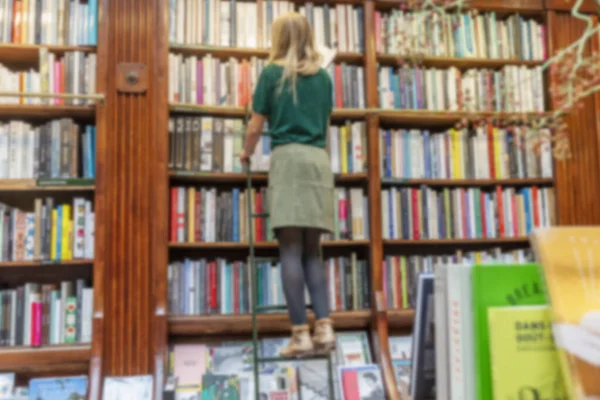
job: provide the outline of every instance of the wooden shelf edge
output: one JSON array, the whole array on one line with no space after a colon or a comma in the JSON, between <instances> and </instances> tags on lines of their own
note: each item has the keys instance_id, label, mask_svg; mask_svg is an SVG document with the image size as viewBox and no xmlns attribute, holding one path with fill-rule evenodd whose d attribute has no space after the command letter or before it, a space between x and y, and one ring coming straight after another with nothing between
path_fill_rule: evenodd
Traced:
<instances>
[{"instance_id":1,"label":"wooden shelf edge","mask_svg":"<svg viewBox=\"0 0 600 400\"><path fill-rule=\"evenodd\" d=\"M265 58L269 57L269 49L263 48L254 48L234 47L220 46L198 45L190 45L174 43L169 44L169 52L178 54L202 56L210 54L218 57L227 58L231 57L236 58L246 58L250 57ZM338 52L336 55L335 62L345 62L356 63L364 61L364 53L344 52Z\"/></svg>"},{"instance_id":2,"label":"wooden shelf edge","mask_svg":"<svg viewBox=\"0 0 600 400\"><path fill-rule=\"evenodd\" d=\"M0 348L0 371L12 371L17 372L34 371L37 369L45 369L53 367L60 368L66 364L85 363L89 363L91 351L91 347L88 343L81 345L66 345L46 346L38 348L28 347L4 347Z\"/></svg>"},{"instance_id":3,"label":"wooden shelf edge","mask_svg":"<svg viewBox=\"0 0 600 400\"><path fill-rule=\"evenodd\" d=\"M243 107L229 106L199 105L201 104L170 102L169 105L169 109L171 112L175 112L209 116L233 118L243 118L245 115L245 111ZM367 109L343 108L338 108L333 110L332 117L334 119L361 119L366 117Z\"/></svg>"},{"instance_id":4,"label":"wooden shelf edge","mask_svg":"<svg viewBox=\"0 0 600 400\"><path fill-rule=\"evenodd\" d=\"M34 44L1 43L0 46L0 52L9 51L18 51L22 52L29 51L38 51L41 49L46 49L52 53L62 53L66 52L79 51L88 53L96 51L96 46L90 45L56 45Z\"/></svg>"},{"instance_id":5,"label":"wooden shelf edge","mask_svg":"<svg viewBox=\"0 0 600 400\"><path fill-rule=\"evenodd\" d=\"M392 178L381 178L382 186L418 186L422 185L429 186L509 186L519 186L554 185L554 178L521 178L499 179L414 179Z\"/></svg>"},{"instance_id":6,"label":"wooden shelf edge","mask_svg":"<svg viewBox=\"0 0 600 400\"><path fill-rule=\"evenodd\" d=\"M415 65L426 67L455 67L460 69L469 68L485 68L496 69L505 66L519 66L534 67L543 65L544 60L530 60L508 59L468 58L454 57L430 56L425 56ZM396 65L401 62L411 65L411 58L392 54L381 53L377 55L377 62L383 65Z\"/></svg>"},{"instance_id":7,"label":"wooden shelf edge","mask_svg":"<svg viewBox=\"0 0 600 400\"><path fill-rule=\"evenodd\" d=\"M79 106L57 105L26 104L0 104L0 117L6 117L14 119L21 118L42 118L47 119L64 117L67 118L90 118L94 117L96 109L95 105L83 105Z\"/></svg>"},{"instance_id":8,"label":"wooden shelf edge","mask_svg":"<svg viewBox=\"0 0 600 400\"><path fill-rule=\"evenodd\" d=\"M468 245L486 245L495 246L505 244L524 244L529 242L529 237L524 236L522 237L489 238L469 239L422 239L416 240L394 239L384 239L383 242L384 246L404 246L427 245L465 246Z\"/></svg>"},{"instance_id":9,"label":"wooden shelf edge","mask_svg":"<svg viewBox=\"0 0 600 400\"><path fill-rule=\"evenodd\" d=\"M172 336L221 335L246 335L252 333L252 314L237 315L210 315L188 316L169 316L168 321L168 332ZM339 312L332 312L331 315L335 328L339 330L365 329L369 326L371 319L371 309L363 310ZM288 333L291 327L287 313L273 313L271 314L258 314L257 319L260 333ZM314 315L309 311L309 322L314 321Z\"/></svg>"},{"instance_id":10,"label":"wooden shelf edge","mask_svg":"<svg viewBox=\"0 0 600 400\"><path fill-rule=\"evenodd\" d=\"M94 263L94 259L78 259L76 260L66 260L62 261L58 260L42 261L6 261L4 262L0 261L0 268L12 268L17 267L22 268L39 267L44 266L62 265L79 266L90 265Z\"/></svg>"},{"instance_id":11,"label":"wooden shelf edge","mask_svg":"<svg viewBox=\"0 0 600 400\"><path fill-rule=\"evenodd\" d=\"M171 179L176 180L198 182L210 182L233 183L245 183L247 175L244 173L232 173L210 172L204 172L182 171L172 170L168 172ZM335 174L334 177L336 182L357 182L364 181L368 178L366 173L349 173L345 174ZM266 172L264 173L254 173L251 175L252 181L263 182L267 182L268 176Z\"/></svg>"},{"instance_id":12,"label":"wooden shelf edge","mask_svg":"<svg viewBox=\"0 0 600 400\"><path fill-rule=\"evenodd\" d=\"M191 243L187 242L180 243L176 242L169 242L169 248L176 249L245 249L249 248L249 244L246 242L195 242ZM323 247L348 247L367 246L371 242L367 239L362 240L334 240L321 242ZM277 242L273 241L274 242L255 242L255 249L277 249Z\"/></svg>"},{"instance_id":13,"label":"wooden shelf edge","mask_svg":"<svg viewBox=\"0 0 600 400\"><path fill-rule=\"evenodd\" d=\"M47 184L39 185L37 179L0 179L0 192L5 191L31 191L36 192L51 191L91 191L95 190L95 185L82 185L72 184L57 185Z\"/></svg>"}]
</instances>

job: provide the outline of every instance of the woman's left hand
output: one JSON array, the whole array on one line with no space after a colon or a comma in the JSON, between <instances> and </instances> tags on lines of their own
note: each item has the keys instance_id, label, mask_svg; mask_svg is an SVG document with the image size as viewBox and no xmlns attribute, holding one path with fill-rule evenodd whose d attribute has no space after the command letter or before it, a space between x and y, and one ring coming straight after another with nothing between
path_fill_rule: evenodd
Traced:
<instances>
[{"instance_id":1,"label":"woman's left hand","mask_svg":"<svg viewBox=\"0 0 600 400\"><path fill-rule=\"evenodd\" d=\"M240 160L243 165L249 163L250 157L250 156L244 149L240 155Z\"/></svg>"}]
</instances>

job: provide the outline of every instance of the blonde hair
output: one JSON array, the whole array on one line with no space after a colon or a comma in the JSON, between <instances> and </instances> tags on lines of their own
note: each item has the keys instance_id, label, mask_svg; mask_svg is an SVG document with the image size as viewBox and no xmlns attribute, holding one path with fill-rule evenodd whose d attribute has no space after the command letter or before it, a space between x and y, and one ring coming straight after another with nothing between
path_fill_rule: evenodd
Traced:
<instances>
[{"instance_id":1,"label":"blonde hair","mask_svg":"<svg viewBox=\"0 0 600 400\"><path fill-rule=\"evenodd\" d=\"M281 80L279 84L279 94L283 89L285 82L289 81L293 93L294 101L296 101L296 83L298 75L312 75L319 71L322 57L316 50L314 42L313 32L306 18L300 14L295 12L291 12L283 15L276 19L272 26L272 46L268 62L283 66L283 72Z\"/></svg>"}]
</instances>

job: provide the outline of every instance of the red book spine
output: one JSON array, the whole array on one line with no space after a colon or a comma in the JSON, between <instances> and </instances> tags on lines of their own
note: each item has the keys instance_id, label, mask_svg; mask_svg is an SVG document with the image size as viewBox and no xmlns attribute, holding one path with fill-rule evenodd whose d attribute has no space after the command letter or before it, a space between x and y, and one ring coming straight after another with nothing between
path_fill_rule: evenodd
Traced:
<instances>
[{"instance_id":1,"label":"red book spine","mask_svg":"<svg viewBox=\"0 0 600 400\"><path fill-rule=\"evenodd\" d=\"M354 370L347 370L342 373L342 383L344 396L344 400L361 400L358 377L358 372Z\"/></svg>"},{"instance_id":2,"label":"red book spine","mask_svg":"<svg viewBox=\"0 0 600 400\"><path fill-rule=\"evenodd\" d=\"M511 191L511 209L513 224L513 233L514 237L518 237L519 235L519 224L517 212L517 197L514 192L515 191Z\"/></svg>"},{"instance_id":3,"label":"red book spine","mask_svg":"<svg viewBox=\"0 0 600 400\"><path fill-rule=\"evenodd\" d=\"M215 262L211 262L211 289L210 293L211 299L211 308L216 311L217 309L217 266Z\"/></svg>"},{"instance_id":4,"label":"red book spine","mask_svg":"<svg viewBox=\"0 0 600 400\"><path fill-rule=\"evenodd\" d=\"M39 300L31 303L31 346L41 346L42 328L42 304Z\"/></svg>"},{"instance_id":5,"label":"red book spine","mask_svg":"<svg viewBox=\"0 0 600 400\"><path fill-rule=\"evenodd\" d=\"M170 242L177 242L177 207L178 189L174 186L171 190L171 233Z\"/></svg>"},{"instance_id":6,"label":"red book spine","mask_svg":"<svg viewBox=\"0 0 600 400\"><path fill-rule=\"evenodd\" d=\"M413 240L420 240L419 221L420 216L418 210L418 189L414 188L412 190L412 210L413 232Z\"/></svg>"},{"instance_id":7,"label":"red book spine","mask_svg":"<svg viewBox=\"0 0 600 400\"><path fill-rule=\"evenodd\" d=\"M263 234L263 222L264 222L262 217L258 218L256 218L256 230L255 234L256 234L257 241L264 241ZM256 214L261 214L263 209L262 204L262 191L260 191L256 193L256 199L255 204L256 210Z\"/></svg>"},{"instance_id":8,"label":"red book spine","mask_svg":"<svg viewBox=\"0 0 600 400\"><path fill-rule=\"evenodd\" d=\"M202 241L202 208L201 204L202 198L200 189L195 192L195 209L194 214L195 218L194 241L197 243Z\"/></svg>"},{"instance_id":9,"label":"red book spine","mask_svg":"<svg viewBox=\"0 0 600 400\"><path fill-rule=\"evenodd\" d=\"M344 104L343 103L343 87L342 72L342 68L339 64L335 66L334 74L335 84L335 106L339 108L343 108Z\"/></svg>"},{"instance_id":10,"label":"red book spine","mask_svg":"<svg viewBox=\"0 0 600 400\"><path fill-rule=\"evenodd\" d=\"M535 185L531 188L532 192L532 205L533 211L534 227L540 227L540 215L538 206L539 202L538 193L538 189Z\"/></svg>"}]
</instances>

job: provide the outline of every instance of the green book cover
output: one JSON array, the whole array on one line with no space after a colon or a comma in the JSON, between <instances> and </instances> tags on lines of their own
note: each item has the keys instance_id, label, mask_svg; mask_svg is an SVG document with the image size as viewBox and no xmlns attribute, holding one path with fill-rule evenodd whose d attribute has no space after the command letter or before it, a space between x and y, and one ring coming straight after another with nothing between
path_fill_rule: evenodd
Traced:
<instances>
[{"instance_id":1,"label":"green book cover","mask_svg":"<svg viewBox=\"0 0 600 400\"><path fill-rule=\"evenodd\" d=\"M490 334L490 346L494 400L540 399L567 400L567 396L563 383L558 355L553 338L552 325L549 306L490 307L488 311Z\"/></svg>"},{"instance_id":2,"label":"green book cover","mask_svg":"<svg viewBox=\"0 0 600 400\"><path fill-rule=\"evenodd\" d=\"M530 264L495 264L475 265L472 278L473 294L474 342L476 372L476 391L478 400L489 400L493 398L488 321L488 308L493 307L524 305L546 305L546 299L538 265L530 262Z\"/></svg>"}]
</instances>

